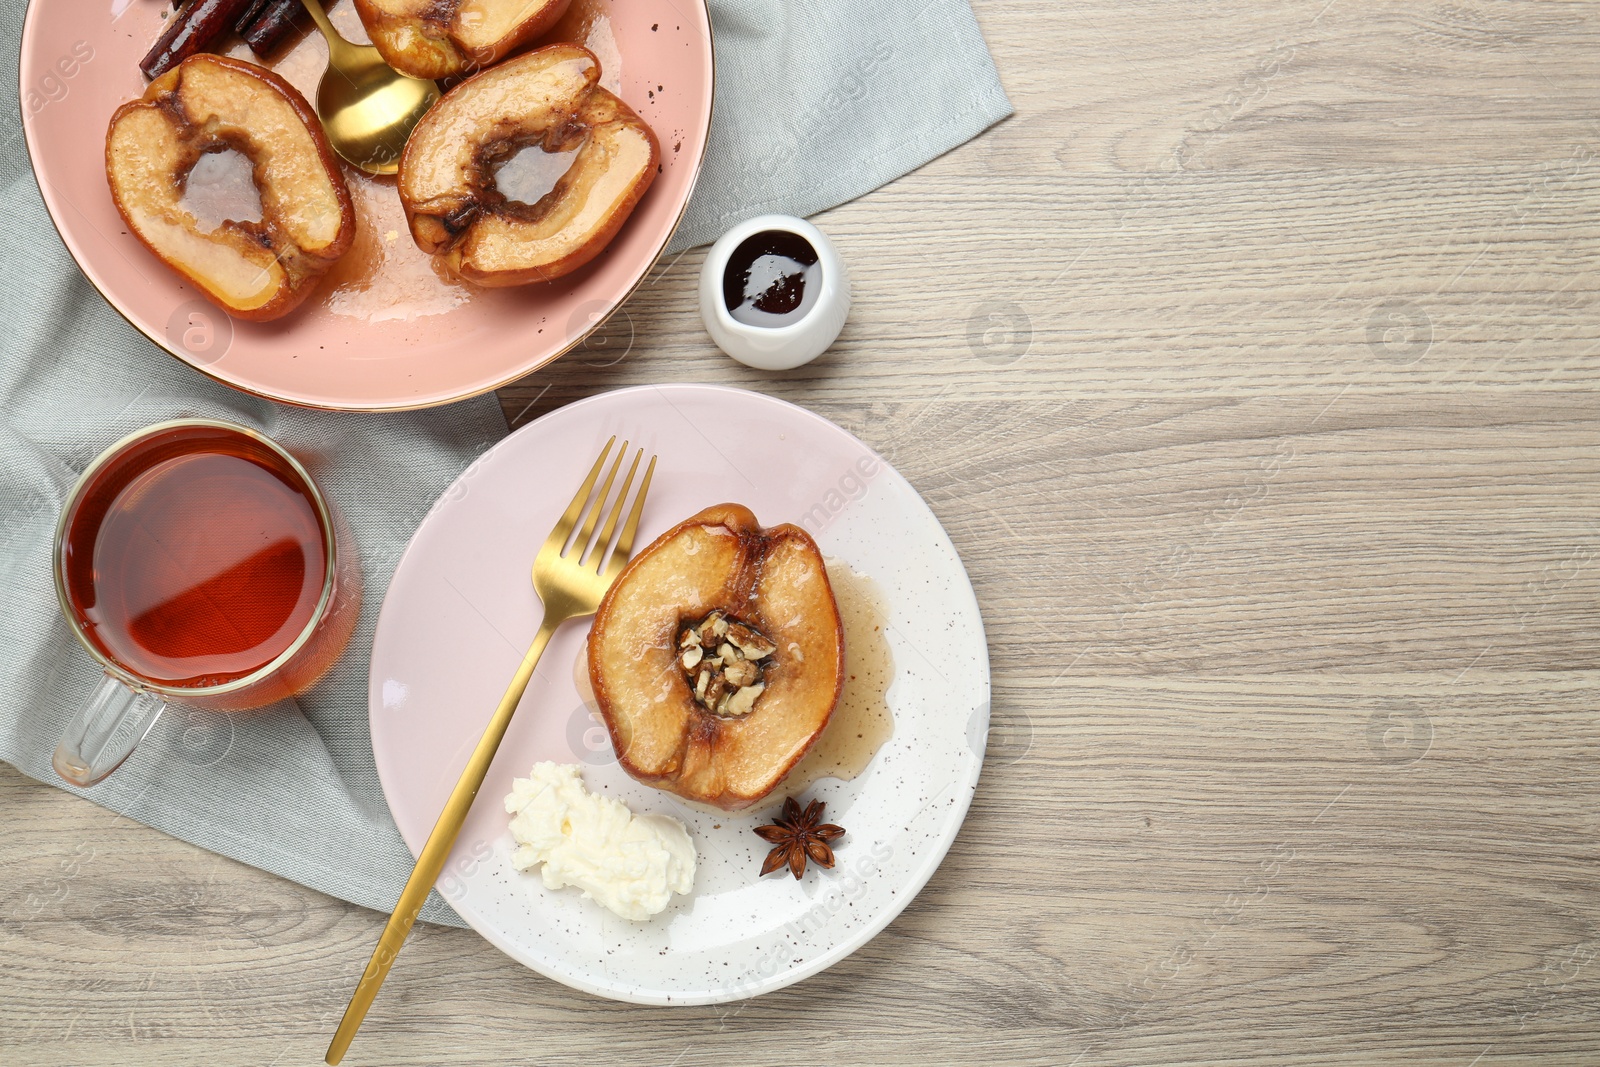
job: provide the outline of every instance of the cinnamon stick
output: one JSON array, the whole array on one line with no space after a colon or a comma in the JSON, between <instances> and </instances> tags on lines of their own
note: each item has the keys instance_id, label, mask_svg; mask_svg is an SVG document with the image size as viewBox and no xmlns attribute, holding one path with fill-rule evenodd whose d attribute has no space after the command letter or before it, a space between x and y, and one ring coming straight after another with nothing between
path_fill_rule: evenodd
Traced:
<instances>
[{"instance_id":1,"label":"cinnamon stick","mask_svg":"<svg viewBox=\"0 0 1600 1067\"><path fill-rule=\"evenodd\" d=\"M248 22L240 26L238 32L256 55L261 58L266 58L280 46L295 28L303 8L301 0L263 0Z\"/></svg>"},{"instance_id":2,"label":"cinnamon stick","mask_svg":"<svg viewBox=\"0 0 1600 1067\"><path fill-rule=\"evenodd\" d=\"M193 0L169 19L166 28L138 66L149 79L157 78L192 55L212 46L232 28L239 17L250 4L251 0Z\"/></svg>"},{"instance_id":3,"label":"cinnamon stick","mask_svg":"<svg viewBox=\"0 0 1600 1067\"><path fill-rule=\"evenodd\" d=\"M248 5L234 24L234 30L242 37L247 27L257 19L270 0L249 0Z\"/></svg>"}]
</instances>

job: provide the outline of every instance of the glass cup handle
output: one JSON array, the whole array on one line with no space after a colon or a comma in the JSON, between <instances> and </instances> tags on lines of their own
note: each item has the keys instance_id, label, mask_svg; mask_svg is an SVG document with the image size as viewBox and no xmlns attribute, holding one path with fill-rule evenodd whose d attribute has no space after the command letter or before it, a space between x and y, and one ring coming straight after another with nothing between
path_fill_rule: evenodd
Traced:
<instances>
[{"instance_id":1,"label":"glass cup handle","mask_svg":"<svg viewBox=\"0 0 1600 1067\"><path fill-rule=\"evenodd\" d=\"M121 765L150 730L167 705L161 698L151 693L133 688L107 673L90 699L72 718L53 757L53 767L66 782L85 788L102 780Z\"/></svg>"}]
</instances>

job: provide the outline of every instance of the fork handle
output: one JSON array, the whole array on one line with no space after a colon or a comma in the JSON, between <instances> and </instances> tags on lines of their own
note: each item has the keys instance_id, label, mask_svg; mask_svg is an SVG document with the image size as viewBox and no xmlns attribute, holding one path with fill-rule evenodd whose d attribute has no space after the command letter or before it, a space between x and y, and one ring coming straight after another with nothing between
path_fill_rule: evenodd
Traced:
<instances>
[{"instance_id":1,"label":"fork handle","mask_svg":"<svg viewBox=\"0 0 1600 1067\"><path fill-rule=\"evenodd\" d=\"M539 661L556 627L564 620L547 616L463 771L420 854L326 1053L327 1064L338 1065L348 1048L444 866L472 804Z\"/></svg>"}]
</instances>

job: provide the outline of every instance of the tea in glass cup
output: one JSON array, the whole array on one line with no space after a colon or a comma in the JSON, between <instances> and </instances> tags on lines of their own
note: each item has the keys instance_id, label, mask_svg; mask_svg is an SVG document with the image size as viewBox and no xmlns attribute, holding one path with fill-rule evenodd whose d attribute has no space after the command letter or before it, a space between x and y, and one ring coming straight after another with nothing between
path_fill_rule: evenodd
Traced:
<instances>
[{"instance_id":1,"label":"tea in glass cup","mask_svg":"<svg viewBox=\"0 0 1600 1067\"><path fill-rule=\"evenodd\" d=\"M55 576L61 607L75 635L106 672L100 687L70 724L54 757L55 770L67 781L84 787L105 778L128 757L170 700L223 712L257 707L301 692L330 668L346 645L359 613L360 577L348 533L305 468L276 442L247 427L213 420L178 420L146 428L114 444L85 470L63 507L56 535Z\"/></svg>"}]
</instances>

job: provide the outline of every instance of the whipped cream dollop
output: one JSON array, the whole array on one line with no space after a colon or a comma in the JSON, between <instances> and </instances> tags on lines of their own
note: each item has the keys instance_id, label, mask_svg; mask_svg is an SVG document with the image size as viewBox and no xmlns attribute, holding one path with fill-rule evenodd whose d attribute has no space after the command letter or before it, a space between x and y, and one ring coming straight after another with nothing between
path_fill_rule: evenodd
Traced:
<instances>
[{"instance_id":1,"label":"whipped cream dollop","mask_svg":"<svg viewBox=\"0 0 1600 1067\"><path fill-rule=\"evenodd\" d=\"M542 863L543 884L552 891L572 886L621 917L636 921L646 920L665 909L673 895L690 892L695 877L696 853L683 823L666 815L634 815L625 804L614 798L590 793L583 784L580 765L540 762L533 767L528 778L516 778L504 804L512 817L509 828L518 845L511 856L513 865L522 872Z\"/></svg>"}]
</instances>

